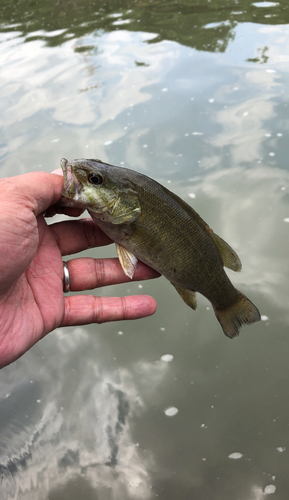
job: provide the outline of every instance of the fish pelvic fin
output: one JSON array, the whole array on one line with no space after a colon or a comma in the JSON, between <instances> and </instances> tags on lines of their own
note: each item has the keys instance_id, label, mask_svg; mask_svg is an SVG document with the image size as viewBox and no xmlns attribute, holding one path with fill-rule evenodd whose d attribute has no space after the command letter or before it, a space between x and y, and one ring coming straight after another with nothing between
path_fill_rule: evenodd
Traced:
<instances>
[{"instance_id":1,"label":"fish pelvic fin","mask_svg":"<svg viewBox=\"0 0 289 500\"><path fill-rule=\"evenodd\" d=\"M225 309L220 310L214 307L215 314L222 327L223 330L226 336L233 338L239 335L239 329L242 325L254 323L260 321L261 318L260 313L256 306L243 294L237 290L238 294L238 298L236 302L231 306Z\"/></svg>"},{"instance_id":2,"label":"fish pelvic fin","mask_svg":"<svg viewBox=\"0 0 289 500\"><path fill-rule=\"evenodd\" d=\"M120 245L116 243L115 245L121 266L125 274L131 279L133 278L134 273L138 260L133 254Z\"/></svg>"},{"instance_id":3,"label":"fish pelvic fin","mask_svg":"<svg viewBox=\"0 0 289 500\"><path fill-rule=\"evenodd\" d=\"M196 310L197 308L197 303L196 296L195 292L178 286L173 284L173 285L185 303L193 309Z\"/></svg>"}]
</instances>

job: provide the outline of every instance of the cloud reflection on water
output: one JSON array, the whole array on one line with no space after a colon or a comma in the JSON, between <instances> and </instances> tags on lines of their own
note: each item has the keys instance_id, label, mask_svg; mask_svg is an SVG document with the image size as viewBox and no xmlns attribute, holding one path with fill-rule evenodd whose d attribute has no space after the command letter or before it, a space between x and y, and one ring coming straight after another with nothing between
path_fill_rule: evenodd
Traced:
<instances>
[{"instance_id":1,"label":"cloud reflection on water","mask_svg":"<svg viewBox=\"0 0 289 500\"><path fill-rule=\"evenodd\" d=\"M27 425L25 425L25 408L1 425L0 455L2 480L1 499L34 500L46 499L51 492L52 496L66 484L80 476L93 489L97 486L98 491L108 491L111 499L123 498L148 499L151 493L150 471L153 466L153 459L150 453L144 450L135 442L133 420L145 411L145 405L139 394L140 372L144 375L147 389L143 392L155 392L168 371L168 364L161 362L154 363L138 362L132 371L120 367L110 371L98 360L99 348L96 337L92 338L84 329L77 328L70 332L60 329L51 334L45 350L45 368L41 356L37 358L30 353L17 362L18 370L22 369L23 378L21 387L15 383L15 395L13 389L8 397L2 396L1 406L11 413L21 393L27 400ZM90 357L82 357L81 353L89 349ZM11 364L10 372L13 379L15 372ZM41 343L35 350L42 354ZM36 374L38 392L33 380Z\"/></svg>"},{"instance_id":2,"label":"cloud reflection on water","mask_svg":"<svg viewBox=\"0 0 289 500\"><path fill-rule=\"evenodd\" d=\"M242 274L230 273L233 283L259 303L275 308L272 315L262 310L279 329L275 337L287 340L287 330L282 333L280 323L288 321L288 223L288 173L287 156L277 133L287 133L288 124L281 114L287 72L285 49L289 40L287 27L259 27L239 23L229 51L222 54L198 51L167 40L152 44L144 43L155 36L142 32L90 33L53 47L38 39L24 43L14 37L2 44L1 93L3 139L1 173L8 176L41 167L52 171L62 157L96 156L116 164L122 162L159 180L186 199L217 232L229 242L241 257L243 268ZM117 345L113 334L106 343L95 335L93 329L57 330L19 361L1 372L1 452L2 496L19 500L59 500L80 497L147 500L152 497L152 487L166 498L175 498L174 491L205 498L235 497L238 487L249 500L263 499L262 479L264 470L276 471L274 449L283 443L287 422L286 393L286 349L269 341L260 358L260 334L264 333L264 323L258 324L248 343L246 334L233 345L223 338L212 312L201 305L195 314L180 304L169 284L158 281L145 288L150 293L156 286L165 307L152 320L153 342L145 325L140 335ZM247 468L227 470L227 449L238 443L250 452L252 442L259 435L260 427L264 434L255 446L252 462L244 462ZM256 55L255 48L269 45L269 66L245 62ZM178 416L167 425L164 409L175 405L180 408ZM168 349L174 356L174 364L147 360L159 358ZM285 159L283 168L268 152L282 152ZM123 364L113 363L114 348L122 356ZM275 372L261 372L271 362ZM283 412L284 426L274 422ZM167 330L158 337L159 326L164 324ZM276 405L275 395L279 391L280 406ZM267 417L272 406L276 415ZM217 376L218 364L224 376ZM276 32L282 31L277 45ZM278 470L282 478L283 462Z\"/></svg>"}]
</instances>

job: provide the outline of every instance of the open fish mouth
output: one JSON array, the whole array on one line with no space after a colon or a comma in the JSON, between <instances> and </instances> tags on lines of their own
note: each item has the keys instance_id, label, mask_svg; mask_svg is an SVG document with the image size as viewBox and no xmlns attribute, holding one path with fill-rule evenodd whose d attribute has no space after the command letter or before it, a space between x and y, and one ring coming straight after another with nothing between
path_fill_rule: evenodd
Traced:
<instances>
[{"instance_id":1,"label":"open fish mouth","mask_svg":"<svg viewBox=\"0 0 289 500\"><path fill-rule=\"evenodd\" d=\"M62 192L62 196L58 203L63 206L73 207L78 206L82 206L81 201L81 197L82 185L78 180L73 170L72 164L68 162L69 161L62 157L60 164L63 172L64 182Z\"/></svg>"},{"instance_id":2,"label":"open fish mouth","mask_svg":"<svg viewBox=\"0 0 289 500\"><path fill-rule=\"evenodd\" d=\"M62 193L62 196L67 198L72 199L76 202L78 201L80 192L82 187L81 184L76 177L73 170L72 164L68 162L65 158L62 158L60 163L63 172L64 182Z\"/></svg>"},{"instance_id":3,"label":"open fish mouth","mask_svg":"<svg viewBox=\"0 0 289 500\"><path fill-rule=\"evenodd\" d=\"M64 158L62 158L60 162L61 167L63 172L64 182L63 191L65 191L70 188L69 187L71 183L72 177L71 165L68 165L69 161Z\"/></svg>"}]
</instances>

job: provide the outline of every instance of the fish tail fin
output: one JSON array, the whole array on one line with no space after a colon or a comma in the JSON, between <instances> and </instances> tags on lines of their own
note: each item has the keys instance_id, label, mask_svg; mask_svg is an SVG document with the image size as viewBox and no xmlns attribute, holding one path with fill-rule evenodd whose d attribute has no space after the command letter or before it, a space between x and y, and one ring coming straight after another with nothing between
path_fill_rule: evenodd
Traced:
<instances>
[{"instance_id":1,"label":"fish tail fin","mask_svg":"<svg viewBox=\"0 0 289 500\"><path fill-rule=\"evenodd\" d=\"M224 332L226 336L232 338L236 337L239 333L239 329L242 325L257 322L261 319L260 313L256 306L244 295L241 292L237 291L238 295L238 298L236 302L228 308L221 310L214 307L215 314L222 327Z\"/></svg>"}]
</instances>

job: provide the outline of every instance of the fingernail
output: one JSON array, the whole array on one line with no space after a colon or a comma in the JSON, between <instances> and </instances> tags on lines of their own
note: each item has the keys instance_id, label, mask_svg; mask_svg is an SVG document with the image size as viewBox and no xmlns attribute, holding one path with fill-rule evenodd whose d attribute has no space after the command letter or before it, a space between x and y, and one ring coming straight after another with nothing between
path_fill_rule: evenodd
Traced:
<instances>
[{"instance_id":1,"label":"fingernail","mask_svg":"<svg viewBox=\"0 0 289 500\"><path fill-rule=\"evenodd\" d=\"M54 170L50 173L58 175L63 176L63 173L61 168L59 168Z\"/></svg>"}]
</instances>

